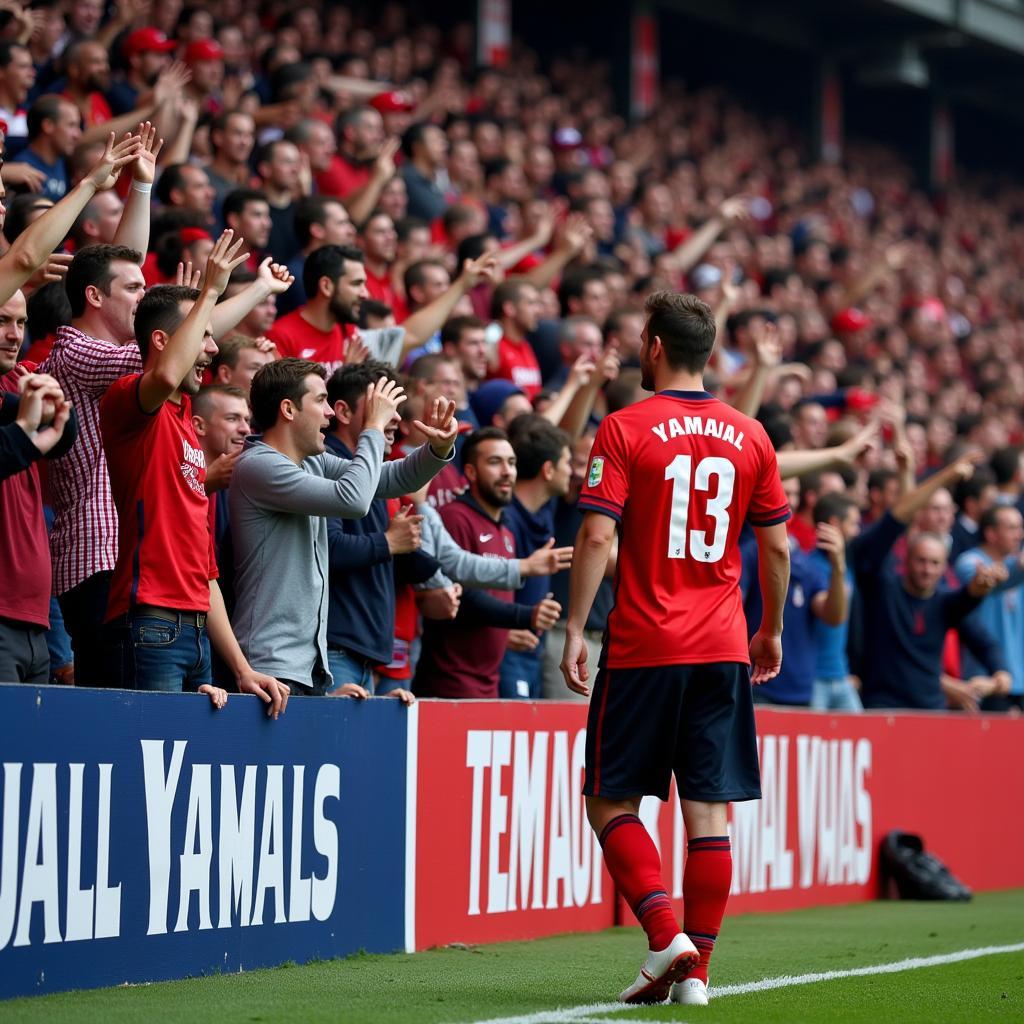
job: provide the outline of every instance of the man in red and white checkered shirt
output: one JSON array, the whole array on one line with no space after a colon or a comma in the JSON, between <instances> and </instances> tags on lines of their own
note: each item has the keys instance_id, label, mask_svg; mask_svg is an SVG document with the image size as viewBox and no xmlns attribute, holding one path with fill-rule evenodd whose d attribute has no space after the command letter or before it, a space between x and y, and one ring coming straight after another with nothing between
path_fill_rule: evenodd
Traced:
<instances>
[{"instance_id":1,"label":"man in red and white checkered shirt","mask_svg":"<svg viewBox=\"0 0 1024 1024\"><path fill-rule=\"evenodd\" d=\"M122 246L98 245L79 250L67 275L66 288L72 311L72 325L59 328L45 371L56 378L79 414L79 439L68 455L49 466L55 520L51 536L55 589L74 650L76 681L79 685L103 685L105 673L101 629L105 615L110 582L118 551L118 515L114 506L99 426L99 403L107 388L121 376L142 372L142 361L134 337L134 313L145 292L140 253Z\"/></svg>"}]
</instances>

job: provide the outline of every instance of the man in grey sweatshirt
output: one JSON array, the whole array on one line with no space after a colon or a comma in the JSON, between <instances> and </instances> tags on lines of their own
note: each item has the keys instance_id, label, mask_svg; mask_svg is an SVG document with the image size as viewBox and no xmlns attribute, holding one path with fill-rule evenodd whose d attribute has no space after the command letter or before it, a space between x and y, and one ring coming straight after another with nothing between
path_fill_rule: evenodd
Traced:
<instances>
[{"instance_id":1,"label":"man in grey sweatshirt","mask_svg":"<svg viewBox=\"0 0 1024 1024\"><path fill-rule=\"evenodd\" d=\"M406 397L401 387L385 378L367 388L365 422L352 461L326 452L323 430L331 422L324 369L319 364L297 359L285 359L263 366L253 381L251 399L254 419L262 434L249 437L233 473L230 491L231 525L235 556L236 603L232 627L252 666L288 683L293 694L324 695L333 682L327 667L328 547L326 517L364 517L374 497L397 497L423 487L452 459L458 424L453 416L455 404L439 398L424 421L416 424L429 441L404 459L383 463L384 429Z\"/></svg>"}]
</instances>

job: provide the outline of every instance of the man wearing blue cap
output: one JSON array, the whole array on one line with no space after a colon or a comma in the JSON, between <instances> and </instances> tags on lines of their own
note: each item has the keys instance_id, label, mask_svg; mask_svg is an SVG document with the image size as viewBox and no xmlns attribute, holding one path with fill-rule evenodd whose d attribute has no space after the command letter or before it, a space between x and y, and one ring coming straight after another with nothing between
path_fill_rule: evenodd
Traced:
<instances>
[{"instance_id":1,"label":"man wearing blue cap","mask_svg":"<svg viewBox=\"0 0 1024 1024\"><path fill-rule=\"evenodd\" d=\"M494 426L504 429L519 415L533 411L532 405L522 389L510 381L503 379L495 379L482 383L469 397L470 406L481 427Z\"/></svg>"}]
</instances>

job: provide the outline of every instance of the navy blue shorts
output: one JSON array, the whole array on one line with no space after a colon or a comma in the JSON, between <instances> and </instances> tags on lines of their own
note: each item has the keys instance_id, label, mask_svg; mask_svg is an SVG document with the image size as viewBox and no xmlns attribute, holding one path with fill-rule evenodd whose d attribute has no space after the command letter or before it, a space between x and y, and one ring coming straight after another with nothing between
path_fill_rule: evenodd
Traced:
<instances>
[{"instance_id":1,"label":"navy blue shorts","mask_svg":"<svg viewBox=\"0 0 1024 1024\"><path fill-rule=\"evenodd\" d=\"M749 666L739 663L720 663L621 669L599 668L589 707L584 795L619 799L651 794L667 801L673 772L682 798L706 802L729 802L761 798L760 777Z\"/></svg>"}]
</instances>

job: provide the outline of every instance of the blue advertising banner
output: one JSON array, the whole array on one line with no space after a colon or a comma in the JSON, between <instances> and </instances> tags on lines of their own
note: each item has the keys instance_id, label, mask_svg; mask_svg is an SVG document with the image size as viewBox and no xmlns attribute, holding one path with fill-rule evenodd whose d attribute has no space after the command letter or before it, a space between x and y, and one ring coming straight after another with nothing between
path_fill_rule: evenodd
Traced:
<instances>
[{"instance_id":1,"label":"blue advertising banner","mask_svg":"<svg viewBox=\"0 0 1024 1024\"><path fill-rule=\"evenodd\" d=\"M232 695L226 708L215 712L205 696L4 686L0 686L0 997L184 977L345 955L355 951L389 952L405 948L407 709L395 700L293 699L279 722L268 721L256 697Z\"/></svg>"}]
</instances>

